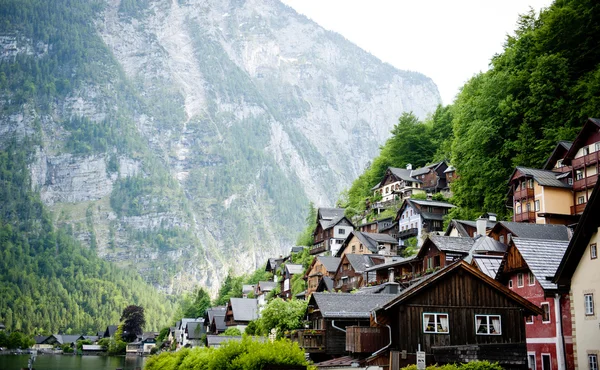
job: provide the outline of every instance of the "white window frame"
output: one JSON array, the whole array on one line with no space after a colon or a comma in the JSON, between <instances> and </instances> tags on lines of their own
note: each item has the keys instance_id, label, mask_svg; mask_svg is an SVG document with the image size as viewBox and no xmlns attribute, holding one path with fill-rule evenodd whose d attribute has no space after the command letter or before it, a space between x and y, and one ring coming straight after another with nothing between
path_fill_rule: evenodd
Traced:
<instances>
[{"instance_id":1,"label":"white window frame","mask_svg":"<svg viewBox=\"0 0 600 370\"><path fill-rule=\"evenodd\" d=\"M541 306L543 310L543 306L547 306L548 308L548 321L544 321L544 316L542 313L542 323L547 324L547 323L551 323L551 318L550 303L548 302L543 302L542 301Z\"/></svg>"},{"instance_id":2,"label":"white window frame","mask_svg":"<svg viewBox=\"0 0 600 370\"><path fill-rule=\"evenodd\" d=\"M541 360L542 370L551 370L552 368L552 359L551 354L547 353L542 353L541 356L542 362ZM544 362L543 360L544 356L547 356L549 359L549 369L544 369L543 366Z\"/></svg>"},{"instance_id":3,"label":"white window frame","mask_svg":"<svg viewBox=\"0 0 600 370\"><path fill-rule=\"evenodd\" d=\"M577 200L577 204L580 205L585 203L585 196L578 196Z\"/></svg>"},{"instance_id":4,"label":"white window frame","mask_svg":"<svg viewBox=\"0 0 600 370\"><path fill-rule=\"evenodd\" d=\"M449 314L447 313L439 312L441 313L431 312L424 312L422 315L422 327L423 333L428 334L449 334ZM435 325L434 327L435 331L428 331L426 330L425 321L425 316L427 315L434 315L434 321ZM445 316L448 321L447 326L447 330L445 331L438 331L438 317L443 317L441 316Z\"/></svg>"},{"instance_id":5,"label":"white window frame","mask_svg":"<svg viewBox=\"0 0 600 370\"><path fill-rule=\"evenodd\" d=\"M508 287L509 289L513 289L513 283L512 279L508 281Z\"/></svg>"},{"instance_id":6,"label":"white window frame","mask_svg":"<svg viewBox=\"0 0 600 370\"><path fill-rule=\"evenodd\" d=\"M598 355L596 354L588 354L588 362L589 370L598 370Z\"/></svg>"},{"instance_id":7,"label":"white window frame","mask_svg":"<svg viewBox=\"0 0 600 370\"><path fill-rule=\"evenodd\" d=\"M540 211L540 200L535 200L535 211L538 212Z\"/></svg>"},{"instance_id":8,"label":"white window frame","mask_svg":"<svg viewBox=\"0 0 600 370\"><path fill-rule=\"evenodd\" d=\"M592 316L595 314L594 305L594 298L593 293L586 293L588 294L584 294L584 305L585 315L588 316Z\"/></svg>"},{"instance_id":9,"label":"white window frame","mask_svg":"<svg viewBox=\"0 0 600 370\"><path fill-rule=\"evenodd\" d=\"M524 277L523 273L518 273L517 276L517 287L522 288L520 287L524 287Z\"/></svg>"},{"instance_id":10,"label":"white window frame","mask_svg":"<svg viewBox=\"0 0 600 370\"><path fill-rule=\"evenodd\" d=\"M490 335L494 336L498 335L502 335L502 330L501 315L497 314L476 314L475 317L475 331L476 335ZM500 322L500 329L498 333L490 333L491 318L494 318L492 317L497 317ZM478 318L486 318L487 333L482 333L478 332L479 326L478 321L477 323ZM491 328L493 329L493 325Z\"/></svg>"},{"instance_id":11,"label":"white window frame","mask_svg":"<svg viewBox=\"0 0 600 370\"><path fill-rule=\"evenodd\" d=\"M596 153L598 151L600 151L600 142L596 142L595 145L595 149Z\"/></svg>"},{"instance_id":12,"label":"white window frame","mask_svg":"<svg viewBox=\"0 0 600 370\"><path fill-rule=\"evenodd\" d=\"M590 245L590 258L592 259L596 259L597 257L597 243L596 245L595 243Z\"/></svg>"},{"instance_id":13,"label":"white window frame","mask_svg":"<svg viewBox=\"0 0 600 370\"><path fill-rule=\"evenodd\" d=\"M536 352L529 352L527 353L528 367L529 369L536 370ZM531 356L533 356L533 363L530 362Z\"/></svg>"},{"instance_id":14,"label":"white window frame","mask_svg":"<svg viewBox=\"0 0 600 370\"><path fill-rule=\"evenodd\" d=\"M526 325L530 325L534 324L535 320L535 317L533 315L529 315L525 317L525 321Z\"/></svg>"},{"instance_id":15,"label":"white window frame","mask_svg":"<svg viewBox=\"0 0 600 370\"><path fill-rule=\"evenodd\" d=\"M528 274L528 286L534 286L535 284L535 277L531 271Z\"/></svg>"}]
</instances>

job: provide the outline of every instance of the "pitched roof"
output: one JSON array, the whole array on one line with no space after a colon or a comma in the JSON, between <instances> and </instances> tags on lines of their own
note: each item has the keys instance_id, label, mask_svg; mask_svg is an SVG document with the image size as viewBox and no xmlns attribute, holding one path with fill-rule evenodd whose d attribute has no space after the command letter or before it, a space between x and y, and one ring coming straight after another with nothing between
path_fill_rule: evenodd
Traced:
<instances>
[{"instance_id":1,"label":"pitched roof","mask_svg":"<svg viewBox=\"0 0 600 370\"><path fill-rule=\"evenodd\" d=\"M304 271L303 265L301 264L288 264L290 263L286 264L286 269L290 275L298 274L302 274Z\"/></svg>"},{"instance_id":2,"label":"pitched roof","mask_svg":"<svg viewBox=\"0 0 600 370\"><path fill-rule=\"evenodd\" d=\"M54 336L58 342L58 343L63 344L71 344L76 342L78 340L83 339L85 338L81 335L68 335L54 334Z\"/></svg>"},{"instance_id":3,"label":"pitched roof","mask_svg":"<svg viewBox=\"0 0 600 370\"><path fill-rule=\"evenodd\" d=\"M436 283L452 272L460 269L468 273L502 294L519 304L530 312L536 314L542 314L541 309L534 304L514 292L495 280L471 266L463 260L458 261L439 270L427 276L419 282L404 290L397 296L378 309L387 309L406 300L424 290L431 285Z\"/></svg>"},{"instance_id":4,"label":"pitched roof","mask_svg":"<svg viewBox=\"0 0 600 370\"><path fill-rule=\"evenodd\" d=\"M382 256L375 255L357 254L346 254L345 256L350 264L351 264L353 268L356 273L362 273L368 268L373 266L377 264L384 263L382 262L386 259Z\"/></svg>"},{"instance_id":5,"label":"pitched roof","mask_svg":"<svg viewBox=\"0 0 600 370\"><path fill-rule=\"evenodd\" d=\"M398 240L394 238L390 235L389 234L375 233L362 232L362 234L369 238L378 243L392 243L390 244L398 243Z\"/></svg>"},{"instance_id":6,"label":"pitched roof","mask_svg":"<svg viewBox=\"0 0 600 370\"><path fill-rule=\"evenodd\" d=\"M109 325L105 331L104 334L104 336L113 337L116 332L118 328L118 326L116 325Z\"/></svg>"},{"instance_id":7,"label":"pitched roof","mask_svg":"<svg viewBox=\"0 0 600 370\"><path fill-rule=\"evenodd\" d=\"M206 310L205 319L206 317L209 325L212 321L213 317L216 315L224 316L226 312L226 306L216 306L210 308Z\"/></svg>"},{"instance_id":8,"label":"pitched roof","mask_svg":"<svg viewBox=\"0 0 600 370\"><path fill-rule=\"evenodd\" d=\"M412 199L408 199L410 202L424 206L440 207L445 208L455 208L456 206L448 202L430 200Z\"/></svg>"},{"instance_id":9,"label":"pitched roof","mask_svg":"<svg viewBox=\"0 0 600 370\"><path fill-rule=\"evenodd\" d=\"M581 129L571 146L565 155L564 162L568 165L575 156L578 150L583 146L585 141L589 137L590 133L596 130L600 127L600 119L594 118L588 118Z\"/></svg>"},{"instance_id":10,"label":"pitched roof","mask_svg":"<svg viewBox=\"0 0 600 370\"><path fill-rule=\"evenodd\" d=\"M258 318L258 304L256 299L244 298L230 298L230 302L232 307L234 321L250 321L254 320Z\"/></svg>"},{"instance_id":11,"label":"pitched roof","mask_svg":"<svg viewBox=\"0 0 600 370\"><path fill-rule=\"evenodd\" d=\"M451 166L447 166L449 167L443 172L446 173L453 172L455 171L455 167Z\"/></svg>"},{"instance_id":12,"label":"pitched roof","mask_svg":"<svg viewBox=\"0 0 600 370\"><path fill-rule=\"evenodd\" d=\"M522 256L530 270L534 275L544 290L553 290L557 288L556 284L550 281L556 272L565 252L566 252L569 242L565 241L535 239L513 238L512 242ZM503 260L502 266L506 262Z\"/></svg>"},{"instance_id":13,"label":"pitched roof","mask_svg":"<svg viewBox=\"0 0 600 370\"><path fill-rule=\"evenodd\" d=\"M318 210L318 214L319 220L325 219L326 220L331 220L336 218L343 217L345 213L345 209L343 208L319 208Z\"/></svg>"},{"instance_id":14,"label":"pitched roof","mask_svg":"<svg viewBox=\"0 0 600 370\"><path fill-rule=\"evenodd\" d=\"M459 235L466 237L471 235L466 230L463 226L468 226L476 229L477 225L476 221L464 220L451 220L445 233L448 237L453 227L458 231ZM486 230L492 229L496 225L497 221L491 221L487 220L486 223Z\"/></svg>"},{"instance_id":15,"label":"pitched roof","mask_svg":"<svg viewBox=\"0 0 600 370\"><path fill-rule=\"evenodd\" d=\"M600 180L595 185L590 197L578 224L574 231L573 236L565 253L557 269L553 282L558 283L560 286L569 285L572 276L577 268L578 264L586 250L589 242L593 234L597 232L600 225L600 217L597 216L600 214Z\"/></svg>"},{"instance_id":16,"label":"pitched roof","mask_svg":"<svg viewBox=\"0 0 600 370\"><path fill-rule=\"evenodd\" d=\"M273 290L277 285L277 283L272 281L259 281L257 285L260 289L261 291L265 292Z\"/></svg>"},{"instance_id":17,"label":"pitched roof","mask_svg":"<svg viewBox=\"0 0 600 370\"><path fill-rule=\"evenodd\" d=\"M365 272L376 271L376 270L385 269L410 263L418 259L417 258L416 254L415 256L407 257L392 257L392 260L388 262L379 265L375 265L371 267L366 269Z\"/></svg>"},{"instance_id":18,"label":"pitched roof","mask_svg":"<svg viewBox=\"0 0 600 370\"><path fill-rule=\"evenodd\" d=\"M242 340L242 336L231 336L211 335L207 335L207 343L208 347L209 347L222 344L229 341L240 341Z\"/></svg>"},{"instance_id":19,"label":"pitched roof","mask_svg":"<svg viewBox=\"0 0 600 370\"><path fill-rule=\"evenodd\" d=\"M319 222L323 230L328 229L337 225L343 221L344 220L351 226L353 226L352 222L346 217L344 215L331 219L323 219L319 220Z\"/></svg>"},{"instance_id":20,"label":"pitched roof","mask_svg":"<svg viewBox=\"0 0 600 370\"><path fill-rule=\"evenodd\" d=\"M34 336L35 344L41 344L49 338L49 336L43 335L37 335L39 336Z\"/></svg>"},{"instance_id":21,"label":"pitched roof","mask_svg":"<svg viewBox=\"0 0 600 370\"><path fill-rule=\"evenodd\" d=\"M328 276L323 276L320 280L318 285L316 289L317 292L323 292L325 291L329 292L333 292L334 288L334 281Z\"/></svg>"},{"instance_id":22,"label":"pitched roof","mask_svg":"<svg viewBox=\"0 0 600 370\"><path fill-rule=\"evenodd\" d=\"M191 322L187 323L186 331L188 336L188 339L200 339L205 332L203 322L197 321L193 321L195 322Z\"/></svg>"},{"instance_id":23,"label":"pitched roof","mask_svg":"<svg viewBox=\"0 0 600 370\"><path fill-rule=\"evenodd\" d=\"M475 253L490 252L505 253L508 247L507 245L487 236L481 236L476 238L471 250Z\"/></svg>"},{"instance_id":24,"label":"pitched roof","mask_svg":"<svg viewBox=\"0 0 600 370\"><path fill-rule=\"evenodd\" d=\"M369 318L371 310L388 302L396 296L391 294L366 294L336 293L313 293L310 303L314 301L320 312L324 318Z\"/></svg>"},{"instance_id":25,"label":"pitched roof","mask_svg":"<svg viewBox=\"0 0 600 370\"><path fill-rule=\"evenodd\" d=\"M544 164L542 168L545 170L551 170L554 166L557 160L561 158L568 152L572 145L572 142L568 141L559 141L552 153ZM563 152L563 155L558 153Z\"/></svg>"},{"instance_id":26,"label":"pitched roof","mask_svg":"<svg viewBox=\"0 0 600 370\"><path fill-rule=\"evenodd\" d=\"M250 285L244 284L242 287L242 293L246 294L250 292L254 291L255 286L254 285Z\"/></svg>"},{"instance_id":27,"label":"pitched roof","mask_svg":"<svg viewBox=\"0 0 600 370\"><path fill-rule=\"evenodd\" d=\"M224 311L223 314L216 314L214 315L212 320L211 321L211 326L214 321L216 331L220 332L224 331L228 328L227 327L225 319L226 314Z\"/></svg>"},{"instance_id":28,"label":"pitched roof","mask_svg":"<svg viewBox=\"0 0 600 370\"><path fill-rule=\"evenodd\" d=\"M502 256L494 255L473 255L473 261L479 269L485 274L491 278L495 279L503 258Z\"/></svg>"},{"instance_id":29,"label":"pitched roof","mask_svg":"<svg viewBox=\"0 0 600 370\"><path fill-rule=\"evenodd\" d=\"M401 168L389 167L388 169L395 177L405 181L421 183L423 182L417 179L416 179L411 176L411 171L413 170L404 169L406 168Z\"/></svg>"},{"instance_id":30,"label":"pitched roof","mask_svg":"<svg viewBox=\"0 0 600 370\"><path fill-rule=\"evenodd\" d=\"M515 237L530 239L537 239L558 240L569 241L569 235L568 228L563 225L541 224L501 221L499 221L493 229L494 231L502 227L506 228Z\"/></svg>"},{"instance_id":31,"label":"pitched roof","mask_svg":"<svg viewBox=\"0 0 600 370\"><path fill-rule=\"evenodd\" d=\"M474 239L469 237L454 237L434 235L430 235L425 241L422 246L418 254L419 257L426 249L428 241L434 244L438 250L446 252L452 252L457 253L468 254L472 247L474 243Z\"/></svg>"},{"instance_id":32,"label":"pitched roof","mask_svg":"<svg viewBox=\"0 0 600 370\"><path fill-rule=\"evenodd\" d=\"M565 173L556 172L545 170L522 167L517 166L510 178L512 179L516 171L518 171L527 177L530 177L537 181L539 185L544 186L563 188L572 188L572 186L559 180L559 176L563 177Z\"/></svg>"},{"instance_id":33,"label":"pitched roof","mask_svg":"<svg viewBox=\"0 0 600 370\"><path fill-rule=\"evenodd\" d=\"M332 273L336 271L339 264L341 260L342 259L338 257L326 256L319 256L315 258L323 264L323 265L327 271Z\"/></svg>"}]
</instances>

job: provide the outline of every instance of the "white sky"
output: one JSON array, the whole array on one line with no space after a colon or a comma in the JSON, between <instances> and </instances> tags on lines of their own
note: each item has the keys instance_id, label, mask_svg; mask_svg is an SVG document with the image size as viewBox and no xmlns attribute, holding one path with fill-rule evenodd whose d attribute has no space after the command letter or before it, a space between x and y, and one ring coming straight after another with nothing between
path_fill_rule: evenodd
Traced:
<instances>
[{"instance_id":1,"label":"white sky","mask_svg":"<svg viewBox=\"0 0 600 370\"><path fill-rule=\"evenodd\" d=\"M281 0L327 29L337 32L383 61L401 69L420 72L431 78L437 84L444 104L450 104L461 86L476 73L487 70L491 57L500 52L508 34L513 34L519 14L527 12L531 6L536 11L551 4L552 0Z\"/></svg>"}]
</instances>

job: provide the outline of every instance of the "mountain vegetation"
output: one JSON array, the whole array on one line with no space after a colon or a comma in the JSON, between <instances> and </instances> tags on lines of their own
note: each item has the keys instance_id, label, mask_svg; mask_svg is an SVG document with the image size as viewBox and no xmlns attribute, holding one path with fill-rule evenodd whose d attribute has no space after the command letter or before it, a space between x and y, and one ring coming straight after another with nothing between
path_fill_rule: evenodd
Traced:
<instances>
[{"instance_id":1,"label":"mountain vegetation","mask_svg":"<svg viewBox=\"0 0 600 370\"><path fill-rule=\"evenodd\" d=\"M590 0L558 0L538 15L532 11L521 16L515 34L508 37L502 53L493 57L488 71L475 76L464 85L453 104L439 109L426 120L420 121L408 114L402 116L392 132L392 136L381 149L380 154L365 171L340 198L340 204L349 207L351 214L364 210L365 204L372 196L371 187L377 184L388 166L403 167L408 163L418 166L444 159L448 160L456 168L459 178L452 184L453 196L452 202L459 206L450 213L450 217L471 219L485 212L494 212L506 218L508 213L505 203L506 183L515 166L541 167L559 140L572 140L588 117L597 117L600 113L600 49L596 46L600 35L600 4Z\"/></svg>"}]
</instances>

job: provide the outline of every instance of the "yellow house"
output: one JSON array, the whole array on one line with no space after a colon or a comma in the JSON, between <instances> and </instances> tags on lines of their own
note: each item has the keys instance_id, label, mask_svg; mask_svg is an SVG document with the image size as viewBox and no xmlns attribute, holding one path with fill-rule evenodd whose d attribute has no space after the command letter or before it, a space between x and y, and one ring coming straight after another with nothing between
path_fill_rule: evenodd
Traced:
<instances>
[{"instance_id":1,"label":"yellow house","mask_svg":"<svg viewBox=\"0 0 600 370\"><path fill-rule=\"evenodd\" d=\"M599 318L600 300L600 258L598 258L598 247L600 243L600 197L598 190L600 182L597 183L578 224L565 254L553 279L560 289L570 293L572 327L575 362L575 369L598 369L598 362L600 354L600 322Z\"/></svg>"}]
</instances>

